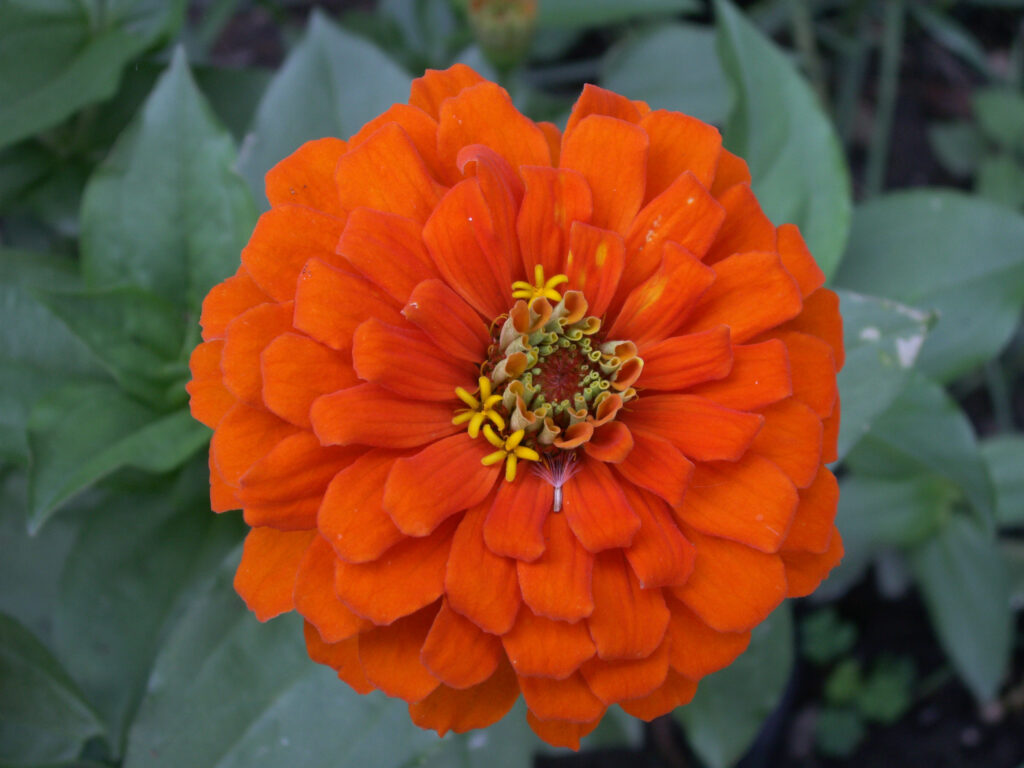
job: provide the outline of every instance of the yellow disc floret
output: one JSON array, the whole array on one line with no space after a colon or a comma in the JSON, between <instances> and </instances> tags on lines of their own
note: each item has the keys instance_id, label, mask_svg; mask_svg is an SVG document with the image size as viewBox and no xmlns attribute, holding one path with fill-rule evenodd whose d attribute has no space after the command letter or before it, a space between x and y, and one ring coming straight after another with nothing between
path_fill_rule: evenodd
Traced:
<instances>
[{"instance_id":1,"label":"yellow disc floret","mask_svg":"<svg viewBox=\"0 0 1024 768\"><path fill-rule=\"evenodd\" d=\"M539 264L535 266L535 285L524 281L517 281L512 284L512 297L529 301L542 297L555 302L561 301L562 295L554 288L570 280L566 274L558 274L545 281L543 266Z\"/></svg>"},{"instance_id":2,"label":"yellow disc floret","mask_svg":"<svg viewBox=\"0 0 1024 768\"><path fill-rule=\"evenodd\" d=\"M489 466L505 460L505 480L511 482L515 479L518 460L539 461L540 456L537 451L520 445L525 435L525 430L519 430L504 438L500 437L488 424L483 427L484 436L497 450L481 459L482 464Z\"/></svg>"},{"instance_id":3,"label":"yellow disc floret","mask_svg":"<svg viewBox=\"0 0 1024 768\"><path fill-rule=\"evenodd\" d=\"M468 432L471 438L477 438L485 421L489 420L500 430L504 430L505 426L504 418L495 408L502 400L502 394L492 394L492 385L489 378L482 376L478 379L479 391L479 398L474 396L461 387L455 389L457 397L469 407L465 409L460 409L452 420L453 424L458 425L468 423Z\"/></svg>"}]
</instances>

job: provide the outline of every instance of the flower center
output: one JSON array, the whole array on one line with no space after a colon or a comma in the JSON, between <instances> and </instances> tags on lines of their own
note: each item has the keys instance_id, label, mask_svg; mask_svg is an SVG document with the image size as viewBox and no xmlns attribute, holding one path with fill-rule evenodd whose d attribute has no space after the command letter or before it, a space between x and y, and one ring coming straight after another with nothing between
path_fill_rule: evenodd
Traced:
<instances>
[{"instance_id":1,"label":"flower center","mask_svg":"<svg viewBox=\"0 0 1024 768\"><path fill-rule=\"evenodd\" d=\"M562 295L555 288L569 281L566 275L557 275L545 281L542 267L536 267L535 284L519 282L513 284L513 298L517 299L507 314L495 319L487 359L482 363L478 394L474 395L460 388L455 391L467 407L457 411L452 423L466 424L471 437L476 438L482 429L486 438L497 450L483 459L486 465L506 461L506 480L514 480L518 460L542 461L545 466L571 464L574 451L592 438L594 431L613 419L624 404L636 396L635 383L643 364L632 341L604 340L599 317L587 316L587 302L581 291L569 290Z\"/></svg>"}]
</instances>

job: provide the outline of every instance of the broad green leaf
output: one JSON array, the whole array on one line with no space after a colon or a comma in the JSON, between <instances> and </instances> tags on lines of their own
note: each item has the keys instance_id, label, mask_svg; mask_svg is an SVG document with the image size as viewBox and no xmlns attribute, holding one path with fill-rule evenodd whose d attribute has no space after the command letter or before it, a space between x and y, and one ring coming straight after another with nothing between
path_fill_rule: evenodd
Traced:
<instances>
[{"instance_id":1,"label":"broad green leaf","mask_svg":"<svg viewBox=\"0 0 1024 768\"><path fill-rule=\"evenodd\" d=\"M1024 610L1024 543L1012 540L1000 541L1000 551L1007 573L1010 590L1010 598L1011 608L1015 611Z\"/></svg>"},{"instance_id":2,"label":"broad green leaf","mask_svg":"<svg viewBox=\"0 0 1024 768\"><path fill-rule=\"evenodd\" d=\"M703 679L692 702L676 710L674 715L683 727L690 745L709 768L726 768L735 764L749 748L767 717L775 710L789 681L793 660L793 631L791 611L788 605L783 605L752 631L750 646L732 665Z\"/></svg>"},{"instance_id":3,"label":"broad green leaf","mask_svg":"<svg viewBox=\"0 0 1024 768\"><path fill-rule=\"evenodd\" d=\"M30 473L29 496L29 526L34 532L63 503L80 491L122 467L133 467L151 472L166 472L180 465L209 440L209 430L196 422L185 409L163 415L132 399L113 386L101 383L69 385L50 394L36 403L29 420Z\"/></svg>"},{"instance_id":4,"label":"broad green leaf","mask_svg":"<svg viewBox=\"0 0 1024 768\"><path fill-rule=\"evenodd\" d=\"M984 440L981 444L981 452L986 462L995 488L996 502L996 518L1001 525L1024 525L1024 434L998 436Z\"/></svg>"},{"instance_id":5,"label":"broad green leaf","mask_svg":"<svg viewBox=\"0 0 1024 768\"><path fill-rule=\"evenodd\" d=\"M785 55L753 26L729 0L715 0L719 58L734 91L733 110L724 128L725 146L745 159L750 167L753 188L767 216L778 225L789 221L798 225L808 245L826 275L833 274L843 253L850 225L851 198L849 174L836 132L813 92Z\"/></svg>"},{"instance_id":6,"label":"broad green leaf","mask_svg":"<svg viewBox=\"0 0 1024 768\"><path fill-rule=\"evenodd\" d=\"M288 766L292 768L396 768L421 762L442 747L436 735L411 724L405 703L376 694L360 697L339 680L333 671L310 662L304 647L301 619L293 614L262 625L249 613L231 586L237 554L228 559L207 590L193 600L160 649L143 701L129 733L125 768L199 766L206 768L253 768L257 766Z\"/></svg>"},{"instance_id":7,"label":"broad green leaf","mask_svg":"<svg viewBox=\"0 0 1024 768\"><path fill-rule=\"evenodd\" d=\"M940 318L922 348L919 366L944 382L972 369L999 353L1015 331L1024 297L1024 216L992 203L957 192L924 190L889 194L863 204L856 211L848 249L834 284L857 291L888 297L924 309L936 309Z\"/></svg>"},{"instance_id":8,"label":"broad green leaf","mask_svg":"<svg viewBox=\"0 0 1024 768\"><path fill-rule=\"evenodd\" d=\"M319 11L314 11L304 38L292 51L269 85L261 101L249 135L244 142L240 167L258 200L263 201L263 177L268 170L307 141L327 136L347 138L394 103L408 101L410 77L374 45L338 27Z\"/></svg>"},{"instance_id":9,"label":"broad green leaf","mask_svg":"<svg viewBox=\"0 0 1024 768\"><path fill-rule=\"evenodd\" d=\"M979 195L994 202L1013 208L1020 208L1024 203L1024 169L1012 154L1004 153L986 157L979 166L976 182L976 188Z\"/></svg>"},{"instance_id":10,"label":"broad green leaf","mask_svg":"<svg viewBox=\"0 0 1024 768\"><path fill-rule=\"evenodd\" d=\"M890 300L839 290L840 310L843 317L844 341L847 361L838 376L839 391L842 395L842 415L837 455L841 460L869 429L875 418L889 406L905 385L933 318L929 314Z\"/></svg>"},{"instance_id":11,"label":"broad green leaf","mask_svg":"<svg viewBox=\"0 0 1024 768\"><path fill-rule=\"evenodd\" d=\"M173 488L167 482L146 493L112 493L98 498L73 545L60 580L60 598L55 617L56 650L108 724L112 749L119 756L126 729L145 691L145 686L168 625L181 611L201 578L209 578L241 537L240 520L234 515L215 516L209 510L205 460L195 462Z\"/></svg>"},{"instance_id":12,"label":"broad green leaf","mask_svg":"<svg viewBox=\"0 0 1024 768\"><path fill-rule=\"evenodd\" d=\"M705 26L667 23L649 27L638 34L627 37L608 52L601 65L601 82L602 86L633 99L645 100L652 108L680 111L708 122L722 124L730 108L729 88L715 52L715 36L713 30Z\"/></svg>"},{"instance_id":13,"label":"broad green leaf","mask_svg":"<svg viewBox=\"0 0 1024 768\"><path fill-rule=\"evenodd\" d=\"M990 701L996 694L1007 670L1012 644L1012 621L1007 574L994 536L966 516L954 515L940 533L917 547L912 553L911 562L933 626L940 642L961 677L979 701Z\"/></svg>"},{"instance_id":14,"label":"broad green leaf","mask_svg":"<svg viewBox=\"0 0 1024 768\"><path fill-rule=\"evenodd\" d=\"M986 146L984 138L974 123L966 120L931 124L927 135L932 149L946 171L955 176L965 178L974 174L986 151Z\"/></svg>"},{"instance_id":15,"label":"broad green leaf","mask_svg":"<svg viewBox=\"0 0 1024 768\"><path fill-rule=\"evenodd\" d=\"M261 99L273 75L272 70L259 68L233 69L207 66L195 68L193 73L198 85L224 125L229 128L238 143L243 140Z\"/></svg>"},{"instance_id":16,"label":"broad green leaf","mask_svg":"<svg viewBox=\"0 0 1024 768\"><path fill-rule=\"evenodd\" d=\"M862 475L895 480L923 472L944 478L958 488L983 521L991 522L994 518L995 500L991 479L979 449L971 423L956 403L940 385L916 372L911 377L907 386L888 409L875 421L870 430L848 457L849 467Z\"/></svg>"},{"instance_id":17,"label":"broad green leaf","mask_svg":"<svg viewBox=\"0 0 1024 768\"><path fill-rule=\"evenodd\" d=\"M83 107L110 97L117 89L123 67L155 39L179 22L185 3L181 1L135 0L0 0L0 147L49 128Z\"/></svg>"},{"instance_id":18,"label":"broad green leaf","mask_svg":"<svg viewBox=\"0 0 1024 768\"><path fill-rule=\"evenodd\" d=\"M32 634L14 619L0 613L0 764L7 766L27 766L50 765L75 759L86 740L103 733L103 725L58 662Z\"/></svg>"},{"instance_id":19,"label":"broad green leaf","mask_svg":"<svg viewBox=\"0 0 1024 768\"><path fill-rule=\"evenodd\" d=\"M994 76L988 53L976 37L965 27L948 14L924 4L913 3L908 6L914 17L929 34L944 47L972 66L988 80Z\"/></svg>"},{"instance_id":20,"label":"broad green leaf","mask_svg":"<svg viewBox=\"0 0 1024 768\"><path fill-rule=\"evenodd\" d=\"M255 208L242 179L234 172L235 152L230 134L219 124L192 80L183 52L179 50L135 119L120 137L111 154L89 182L82 204L82 269L88 287L98 289L129 285L147 289L198 318L200 303L210 288L236 270L240 252L254 224Z\"/></svg>"},{"instance_id":21,"label":"broad green leaf","mask_svg":"<svg viewBox=\"0 0 1024 768\"><path fill-rule=\"evenodd\" d=\"M973 106L975 115L982 130L988 138L1006 150L1024 149L1024 95L1014 89L1003 87L991 87L978 90L973 95Z\"/></svg>"},{"instance_id":22,"label":"broad green leaf","mask_svg":"<svg viewBox=\"0 0 1024 768\"><path fill-rule=\"evenodd\" d=\"M661 15L668 16L701 11L701 5L695 0L633 0L627 3L617 0L543 0L538 6L537 25L542 28L572 28L604 25L627 21L646 16Z\"/></svg>"}]
</instances>

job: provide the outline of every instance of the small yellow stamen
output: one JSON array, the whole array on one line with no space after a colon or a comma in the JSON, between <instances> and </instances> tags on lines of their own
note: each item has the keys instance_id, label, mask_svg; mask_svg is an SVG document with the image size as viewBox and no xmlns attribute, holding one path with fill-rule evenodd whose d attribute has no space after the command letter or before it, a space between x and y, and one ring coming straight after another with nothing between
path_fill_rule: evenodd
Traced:
<instances>
[{"instance_id":1,"label":"small yellow stamen","mask_svg":"<svg viewBox=\"0 0 1024 768\"><path fill-rule=\"evenodd\" d=\"M455 391L458 398L469 407L458 410L452 420L453 425L460 425L468 422L468 432L471 438L477 438L485 421L490 420L500 430L505 429L505 422L502 416L495 408L502 400L502 396L498 394L492 394L492 386L489 378L481 376L478 381L479 391L479 398L470 393L462 387L457 387Z\"/></svg>"},{"instance_id":2,"label":"small yellow stamen","mask_svg":"<svg viewBox=\"0 0 1024 768\"><path fill-rule=\"evenodd\" d=\"M491 466L505 460L505 478L507 482L511 482L515 479L518 460L539 461L541 456L534 450L520 445L525 435L525 430L519 430L504 438L495 433L490 425L484 425L483 430L485 438L497 450L481 459L481 463L486 466Z\"/></svg>"},{"instance_id":3,"label":"small yellow stamen","mask_svg":"<svg viewBox=\"0 0 1024 768\"><path fill-rule=\"evenodd\" d=\"M545 281L543 266L539 264L535 266L535 283L531 284L524 281L515 281L512 285L512 297L529 301L538 298L545 298L555 302L561 301L562 295L554 288L570 280L566 274L558 274Z\"/></svg>"}]
</instances>

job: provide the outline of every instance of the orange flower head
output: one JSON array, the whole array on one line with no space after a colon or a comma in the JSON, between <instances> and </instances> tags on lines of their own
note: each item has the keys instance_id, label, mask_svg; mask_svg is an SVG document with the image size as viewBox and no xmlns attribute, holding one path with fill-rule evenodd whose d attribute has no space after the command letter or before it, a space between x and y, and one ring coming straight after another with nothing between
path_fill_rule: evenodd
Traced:
<instances>
[{"instance_id":1,"label":"orange flower head","mask_svg":"<svg viewBox=\"0 0 1024 768\"><path fill-rule=\"evenodd\" d=\"M331 137L307 143L267 173L269 209L260 219L235 274L209 292L201 318L204 342L192 354L191 412L215 430L209 452L213 510L242 509L250 529L234 585L261 621L292 609L304 616L308 652L360 693L376 689L407 701L413 722L441 733L485 727L501 718L522 694L531 727L550 744L576 747L613 703L646 720L689 702L700 678L732 662L747 646L750 631L786 597L811 593L843 554L833 523L839 489L825 463L834 460L839 418L836 373L844 361L838 304L794 225L772 226L751 191L746 163L722 148L717 129L680 113L656 110L593 86L585 87L563 132L520 115L503 89L459 65L414 80L408 104L397 104L345 142Z\"/></svg>"}]
</instances>

